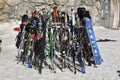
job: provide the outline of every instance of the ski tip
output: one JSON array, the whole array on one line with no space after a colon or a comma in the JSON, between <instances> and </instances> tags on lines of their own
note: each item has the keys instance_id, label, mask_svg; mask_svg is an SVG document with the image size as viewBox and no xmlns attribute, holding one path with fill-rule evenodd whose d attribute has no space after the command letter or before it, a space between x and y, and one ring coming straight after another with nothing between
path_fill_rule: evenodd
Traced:
<instances>
[{"instance_id":1,"label":"ski tip","mask_svg":"<svg viewBox=\"0 0 120 80\"><path fill-rule=\"evenodd\" d=\"M29 61L27 67L30 68L32 68L32 63L30 62Z\"/></svg>"},{"instance_id":2,"label":"ski tip","mask_svg":"<svg viewBox=\"0 0 120 80\"><path fill-rule=\"evenodd\" d=\"M20 31L20 28L18 27L13 28L14 31Z\"/></svg>"},{"instance_id":3,"label":"ski tip","mask_svg":"<svg viewBox=\"0 0 120 80\"><path fill-rule=\"evenodd\" d=\"M98 68L98 66L96 65L94 65L94 68Z\"/></svg>"},{"instance_id":4,"label":"ski tip","mask_svg":"<svg viewBox=\"0 0 120 80\"><path fill-rule=\"evenodd\" d=\"M87 72L83 71L82 74L85 74Z\"/></svg>"},{"instance_id":5,"label":"ski tip","mask_svg":"<svg viewBox=\"0 0 120 80\"><path fill-rule=\"evenodd\" d=\"M120 73L120 70L118 70L117 73Z\"/></svg>"},{"instance_id":6,"label":"ski tip","mask_svg":"<svg viewBox=\"0 0 120 80\"><path fill-rule=\"evenodd\" d=\"M38 74L42 74L42 71L41 70L37 71L40 73Z\"/></svg>"},{"instance_id":7,"label":"ski tip","mask_svg":"<svg viewBox=\"0 0 120 80\"><path fill-rule=\"evenodd\" d=\"M73 73L76 74L76 71Z\"/></svg>"},{"instance_id":8,"label":"ski tip","mask_svg":"<svg viewBox=\"0 0 120 80\"><path fill-rule=\"evenodd\" d=\"M62 72L65 72L65 69L61 69Z\"/></svg>"},{"instance_id":9,"label":"ski tip","mask_svg":"<svg viewBox=\"0 0 120 80\"><path fill-rule=\"evenodd\" d=\"M53 72L56 73L56 71Z\"/></svg>"}]
</instances>

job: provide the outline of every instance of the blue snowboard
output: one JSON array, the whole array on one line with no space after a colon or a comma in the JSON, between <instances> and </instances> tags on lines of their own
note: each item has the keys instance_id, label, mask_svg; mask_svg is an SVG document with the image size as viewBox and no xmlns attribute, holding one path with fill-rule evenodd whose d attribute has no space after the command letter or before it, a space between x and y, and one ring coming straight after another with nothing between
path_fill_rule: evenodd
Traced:
<instances>
[{"instance_id":1,"label":"blue snowboard","mask_svg":"<svg viewBox=\"0 0 120 80\"><path fill-rule=\"evenodd\" d=\"M90 43L91 49L92 49L92 53L94 58L95 65L100 65L102 63L103 59L101 57L100 52L98 48L95 36L94 32L92 27L86 27L86 29Z\"/></svg>"}]
</instances>

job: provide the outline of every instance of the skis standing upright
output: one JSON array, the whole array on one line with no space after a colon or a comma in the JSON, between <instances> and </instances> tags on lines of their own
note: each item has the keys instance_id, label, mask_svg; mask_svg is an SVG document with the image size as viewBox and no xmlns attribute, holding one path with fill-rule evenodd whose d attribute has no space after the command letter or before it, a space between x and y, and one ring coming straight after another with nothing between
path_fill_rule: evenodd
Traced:
<instances>
[{"instance_id":1,"label":"skis standing upright","mask_svg":"<svg viewBox=\"0 0 120 80\"><path fill-rule=\"evenodd\" d=\"M73 62L73 71L75 75L76 73L75 60L75 55L76 57L75 53L74 49L75 51L75 44L74 40L76 35L75 30L75 13L74 9L71 9L72 21L72 29L73 33L72 31L73 41L73 48L72 52Z\"/></svg>"},{"instance_id":2,"label":"skis standing upright","mask_svg":"<svg viewBox=\"0 0 120 80\"><path fill-rule=\"evenodd\" d=\"M25 30L26 25L24 25L22 31L21 29L19 33L21 33L21 36L20 40L21 40L20 44L18 48L18 57L19 59L17 63L19 63L21 60L23 64L24 62L24 58L23 60L24 55L24 51L25 39L25 33L26 35Z\"/></svg>"},{"instance_id":3,"label":"skis standing upright","mask_svg":"<svg viewBox=\"0 0 120 80\"><path fill-rule=\"evenodd\" d=\"M54 63L54 38L53 34L52 21L52 15L50 15L49 21L50 31L50 35L49 46L49 50L48 57L49 57L51 61L51 65L49 65L49 68L53 71L51 72L55 73L55 69L54 66L55 68Z\"/></svg>"},{"instance_id":4,"label":"skis standing upright","mask_svg":"<svg viewBox=\"0 0 120 80\"><path fill-rule=\"evenodd\" d=\"M82 37L80 36L80 33L79 30L81 29L79 28L80 27L80 24L78 23L78 25L76 25L76 22L77 20L75 20L75 13L74 10L72 10L72 26L73 26L73 39L74 39L73 46L74 46L74 51L73 51L73 63L74 65L73 66L74 66L74 73L76 73L76 69L75 68L77 68L75 67L75 59L77 55L77 57L81 68L82 73L85 73L84 57L83 57L83 52L82 49L83 47L82 47ZM80 22L77 16L78 22ZM78 26L78 27L77 27Z\"/></svg>"},{"instance_id":5,"label":"skis standing upright","mask_svg":"<svg viewBox=\"0 0 120 80\"><path fill-rule=\"evenodd\" d=\"M81 29L82 27L80 25L80 20L78 16L78 13L76 17L77 19L77 24L78 28L77 29L78 33L77 31L78 36L79 46L79 52L77 56L81 69L81 72L84 73L85 73L85 61L84 57L83 53L84 55L83 50L83 38L82 37L83 33Z\"/></svg>"}]
</instances>

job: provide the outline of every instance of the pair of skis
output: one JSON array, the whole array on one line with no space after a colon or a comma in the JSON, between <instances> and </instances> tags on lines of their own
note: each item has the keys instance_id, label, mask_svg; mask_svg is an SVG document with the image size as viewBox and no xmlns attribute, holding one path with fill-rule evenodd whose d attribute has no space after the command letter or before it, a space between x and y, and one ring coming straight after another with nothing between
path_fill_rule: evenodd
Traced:
<instances>
[{"instance_id":1,"label":"pair of skis","mask_svg":"<svg viewBox=\"0 0 120 80\"><path fill-rule=\"evenodd\" d=\"M82 39L80 40L80 42L77 41L77 36L79 33L78 34L76 33L77 27L76 27L75 13L73 9L71 11L72 14L71 15L72 15L72 27L73 27L73 33L72 33L73 39L75 40L73 42L74 45L73 45L74 50L72 54L73 54L73 72L74 72L74 74L76 74L76 62L75 62L75 59L77 55L77 57L81 68L81 71L82 73L85 73L85 62L84 62L83 51L82 51L82 43L81 43ZM77 48L79 46L80 49L78 50ZM76 45L77 43L78 45ZM74 54L77 53L77 54ZM79 26L79 24L78 25ZM80 50L80 51L79 51Z\"/></svg>"},{"instance_id":2,"label":"pair of skis","mask_svg":"<svg viewBox=\"0 0 120 80\"><path fill-rule=\"evenodd\" d=\"M55 71L54 58L54 38L52 24L52 15L50 15L49 22L50 30L50 34L49 47L48 57L49 57L51 61L51 65L49 65L49 67L53 73L57 72Z\"/></svg>"}]
</instances>

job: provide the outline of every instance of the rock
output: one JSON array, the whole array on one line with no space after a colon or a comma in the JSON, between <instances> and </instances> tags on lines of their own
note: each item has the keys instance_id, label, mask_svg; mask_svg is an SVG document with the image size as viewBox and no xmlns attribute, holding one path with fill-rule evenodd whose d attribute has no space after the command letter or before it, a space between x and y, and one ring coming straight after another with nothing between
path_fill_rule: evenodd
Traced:
<instances>
[{"instance_id":1,"label":"rock","mask_svg":"<svg viewBox=\"0 0 120 80\"><path fill-rule=\"evenodd\" d=\"M4 19L5 15L3 12L4 7L6 2L5 0L0 0L0 21L2 21Z\"/></svg>"},{"instance_id":2,"label":"rock","mask_svg":"<svg viewBox=\"0 0 120 80\"><path fill-rule=\"evenodd\" d=\"M3 21L5 17L5 14L0 14L0 21Z\"/></svg>"},{"instance_id":3,"label":"rock","mask_svg":"<svg viewBox=\"0 0 120 80\"><path fill-rule=\"evenodd\" d=\"M23 0L7 0L7 4L11 6L15 6L20 4Z\"/></svg>"},{"instance_id":4,"label":"rock","mask_svg":"<svg viewBox=\"0 0 120 80\"><path fill-rule=\"evenodd\" d=\"M35 7L33 3L24 2L20 4L19 3L17 10L16 9L17 17L20 18L20 16L25 15L23 14L28 14L29 18L30 17L32 13L35 9Z\"/></svg>"},{"instance_id":5,"label":"rock","mask_svg":"<svg viewBox=\"0 0 120 80\"><path fill-rule=\"evenodd\" d=\"M100 10L101 9L101 5L99 1L98 0L95 4L96 8Z\"/></svg>"},{"instance_id":6,"label":"rock","mask_svg":"<svg viewBox=\"0 0 120 80\"><path fill-rule=\"evenodd\" d=\"M6 2L5 0L0 0L0 9L3 9Z\"/></svg>"},{"instance_id":7,"label":"rock","mask_svg":"<svg viewBox=\"0 0 120 80\"><path fill-rule=\"evenodd\" d=\"M94 5L91 10L92 15L95 16L95 17L99 15L98 12L98 10Z\"/></svg>"},{"instance_id":8,"label":"rock","mask_svg":"<svg viewBox=\"0 0 120 80\"><path fill-rule=\"evenodd\" d=\"M12 13L11 7L6 4L3 10L3 12L8 13Z\"/></svg>"}]
</instances>

